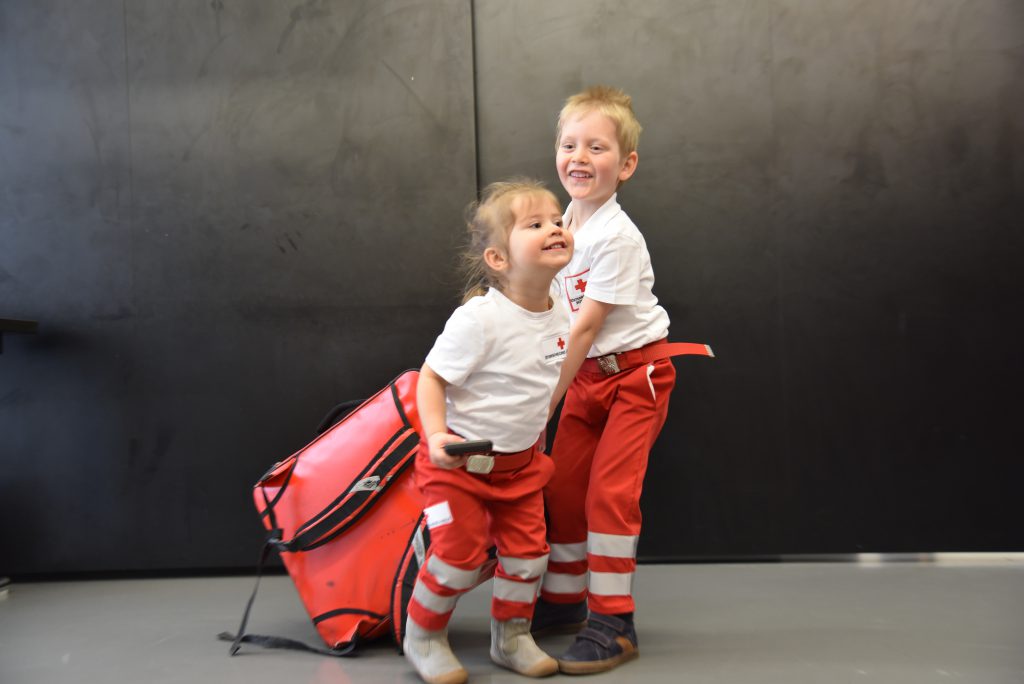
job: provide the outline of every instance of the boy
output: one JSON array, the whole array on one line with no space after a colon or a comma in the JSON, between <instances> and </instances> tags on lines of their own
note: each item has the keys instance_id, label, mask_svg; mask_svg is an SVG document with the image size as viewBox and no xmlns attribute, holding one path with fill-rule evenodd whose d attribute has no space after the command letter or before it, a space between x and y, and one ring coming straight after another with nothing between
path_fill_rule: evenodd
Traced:
<instances>
[{"instance_id":1,"label":"boy","mask_svg":"<svg viewBox=\"0 0 1024 684\"><path fill-rule=\"evenodd\" d=\"M559 178L571 199L563 220L575 238L575 254L557 278L570 311L571 329L567 353L551 404L551 413L568 389L552 451L556 472L545 490L550 558L533 624L535 633L578 631L591 610L585 627L558 663L562 673L582 674L606 671L638 655L633 619L632 583L641 518L639 502L648 454L665 420L676 371L668 357L680 353L706 353L703 345L666 345L669 317L652 292L654 274L643 236L616 202L617 188L635 173L638 162L637 144L641 128L633 112L630 97L621 90L598 86L569 97L558 120L556 163Z\"/></svg>"}]
</instances>

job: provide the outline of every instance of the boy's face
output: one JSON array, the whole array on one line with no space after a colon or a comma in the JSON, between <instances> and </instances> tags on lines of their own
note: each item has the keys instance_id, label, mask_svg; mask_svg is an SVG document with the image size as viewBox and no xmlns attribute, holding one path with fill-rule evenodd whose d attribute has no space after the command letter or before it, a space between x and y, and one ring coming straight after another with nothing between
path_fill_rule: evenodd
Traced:
<instances>
[{"instance_id":1,"label":"boy's face","mask_svg":"<svg viewBox=\"0 0 1024 684\"><path fill-rule=\"evenodd\" d=\"M635 151L623 157L617 139L615 125L611 119L597 111L591 111L565 122L562 129L556 159L557 172L563 186L574 201L591 205L596 209L603 204L615 193L620 182L628 179L636 169L637 155Z\"/></svg>"}]
</instances>

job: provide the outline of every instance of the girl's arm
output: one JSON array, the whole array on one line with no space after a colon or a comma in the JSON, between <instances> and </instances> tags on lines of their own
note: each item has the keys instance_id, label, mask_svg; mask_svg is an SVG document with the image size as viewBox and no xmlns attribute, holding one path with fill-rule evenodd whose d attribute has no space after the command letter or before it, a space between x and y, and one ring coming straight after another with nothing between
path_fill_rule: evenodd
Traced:
<instances>
[{"instance_id":1,"label":"girl's arm","mask_svg":"<svg viewBox=\"0 0 1024 684\"><path fill-rule=\"evenodd\" d=\"M424 363L421 369L417 386L417 406L423 430L429 449L429 457L433 464L444 469L453 469L462 466L469 456L450 456L443 450L443 446L448 443L465 441L461 437L448 433L446 418L445 388L450 384Z\"/></svg>"},{"instance_id":2,"label":"girl's arm","mask_svg":"<svg viewBox=\"0 0 1024 684\"><path fill-rule=\"evenodd\" d=\"M570 330L569 342L565 358L562 365L558 382L549 407L548 420L554 414L555 410L582 364L605 320L615 305L597 301L584 296L579 315Z\"/></svg>"}]
</instances>

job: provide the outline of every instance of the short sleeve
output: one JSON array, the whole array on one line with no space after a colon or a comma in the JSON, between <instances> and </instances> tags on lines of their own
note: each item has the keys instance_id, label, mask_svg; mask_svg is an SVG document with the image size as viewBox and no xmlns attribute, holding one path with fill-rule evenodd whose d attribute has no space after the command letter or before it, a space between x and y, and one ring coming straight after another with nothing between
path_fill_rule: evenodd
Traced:
<instances>
[{"instance_id":1,"label":"short sleeve","mask_svg":"<svg viewBox=\"0 0 1024 684\"><path fill-rule=\"evenodd\" d=\"M455 310L447 322L443 331L426 357L426 364L447 382L456 386L461 385L478 366L485 353L485 333L482 322L473 309L465 305Z\"/></svg>"},{"instance_id":2,"label":"short sleeve","mask_svg":"<svg viewBox=\"0 0 1024 684\"><path fill-rule=\"evenodd\" d=\"M634 305L638 296L641 272L641 245L629 237L622 235L614 235L604 242L594 251L586 285L586 297L605 303L617 305Z\"/></svg>"}]
</instances>

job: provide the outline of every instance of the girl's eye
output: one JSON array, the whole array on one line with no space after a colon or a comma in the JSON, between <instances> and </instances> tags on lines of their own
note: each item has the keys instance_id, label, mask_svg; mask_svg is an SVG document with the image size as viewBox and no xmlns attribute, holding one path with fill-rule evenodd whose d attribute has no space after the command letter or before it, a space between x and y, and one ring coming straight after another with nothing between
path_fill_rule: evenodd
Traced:
<instances>
[{"instance_id":1,"label":"girl's eye","mask_svg":"<svg viewBox=\"0 0 1024 684\"><path fill-rule=\"evenodd\" d=\"M560 219L558 219L554 221L554 224L558 227L563 227L563 221Z\"/></svg>"},{"instance_id":2,"label":"girl's eye","mask_svg":"<svg viewBox=\"0 0 1024 684\"><path fill-rule=\"evenodd\" d=\"M530 224L531 229L532 228L539 228L541 227L541 223L539 222L534 222Z\"/></svg>"}]
</instances>

